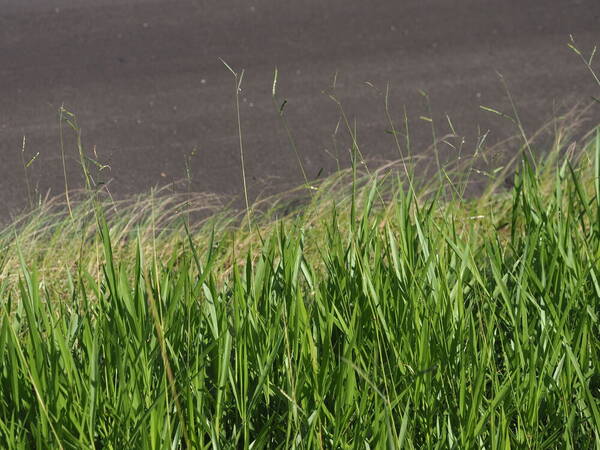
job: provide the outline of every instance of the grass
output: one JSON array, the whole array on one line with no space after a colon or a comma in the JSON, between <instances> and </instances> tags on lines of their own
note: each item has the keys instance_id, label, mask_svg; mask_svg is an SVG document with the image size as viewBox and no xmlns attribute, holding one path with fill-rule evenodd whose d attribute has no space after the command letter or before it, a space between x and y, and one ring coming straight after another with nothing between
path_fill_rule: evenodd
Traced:
<instances>
[{"instance_id":1,"label":"grass","mask_svg":"<svg viewBox=\"0 0 600 450\"><path fill-rule=\"evenodd\" d=\"M600 129L593 129L578 146L565 147L573 138L569 126L556 128L546 157L531 162L529 138L522 143L511 189L500 189L509 165L491 181L484 193L469 200L451 179L463 180L465 170L442 169L429 185L418 184L406 158L375 171L361 168L354 148L353 167L312 185L301 206L289 211L289 195L273 198L239 214L223 213L217 198L155 192L119 202L89 189L45 203L0 232L0 441L5 448L522 448L600 448Z\"/></svg>"}]
</instances>

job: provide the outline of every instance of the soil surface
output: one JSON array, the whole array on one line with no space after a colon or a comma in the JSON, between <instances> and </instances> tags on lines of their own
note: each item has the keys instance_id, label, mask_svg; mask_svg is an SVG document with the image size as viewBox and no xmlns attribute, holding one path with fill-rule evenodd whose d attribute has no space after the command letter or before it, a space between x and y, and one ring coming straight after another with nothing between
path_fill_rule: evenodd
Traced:
<instances>
[{"instance_id":1,"label":"soil surface","mask_svg":"<svg viewBox=\"0 0 600 450\"><path fill-rule=\"evenodd\" d=\"M25 207L27 194L23 165L40 152L27 169L32 186L42 195L64 191L58 112L61 105L74 113L82 130L83 150L91 157L111 166L96 177L100 181L109 181L112 194L120 196L186 178L186 159L189 163L192 189L240 197L242 188L234 77L221 60L243 75L239 100L247 180L251 198L297 184L303 179L278 110L286 99L283 112L308 177L323 176L348 162L347 133L342 123L335 134L340 115L339 100L351 125L356 127L361 150L369 160L386 160L398 157L385 110L385 91L389 82L389 108L394 121L401 123L405 106L410 126L413 152L425 151L432 141L431 124L419 117L433 117L438 137L448 132L447 113L457 133L466 136L465 152L474 150L477 135L489 130L490 143L516 132L510 121L480 109L480 104L509 112L511 107L497 73L501 73L510 89L527 132L531 132L570 105L600 94L588 70L567 46L570 33L587 54L600 40L600 2L596 0L327 0L0 0L0 217ZM69 187L81 187L83 182L73 132L65 124L63 138ZM274 67L278 67L277 99L272 98ZM444 158L453 158L451 146L440 146ZM428 93L430 106L419 90ZM24 135L26 139L25 153L21 154Z\"/></svg>"}]
</instances>

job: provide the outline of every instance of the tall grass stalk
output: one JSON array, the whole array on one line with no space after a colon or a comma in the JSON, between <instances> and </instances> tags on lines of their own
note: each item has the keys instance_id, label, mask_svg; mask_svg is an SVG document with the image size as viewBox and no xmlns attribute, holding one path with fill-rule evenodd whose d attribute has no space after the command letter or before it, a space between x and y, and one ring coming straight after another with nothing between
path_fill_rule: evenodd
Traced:
<instances>
[{"instance_id":1,"label":"tall grass stalk","mask_svg":"<svg viewBox=\"0 0 600 450\"><path fill-rule=\"evenodd\" d=\"M232 69L223 59L220 59L227 69L231 72L234 77L235 85L235 93L234 93L236 112L236 119L239 145L241 169L242 175L243 188L249 231L251 228L251 213L246 179L244 155L240 112L239 95L244 75L244 69L239 74Z\"/></svg>"},{"instance_id":2,"label":"tall grass stalk","mask_svg":"<svg viewBox=\"0 0 600 450\"><path fill-rule=\"evenodd\" d=\"M284 112L285 107L287 103L287 99L285 99L280 104L277 97L278 69L275 67L272 88L272 98L273 104L276 110L286 134L289 143L293 151L300 169L301 174L307 189L314 188L309 183L299 152L290 127Z\"/></svg>"}]
</instances>

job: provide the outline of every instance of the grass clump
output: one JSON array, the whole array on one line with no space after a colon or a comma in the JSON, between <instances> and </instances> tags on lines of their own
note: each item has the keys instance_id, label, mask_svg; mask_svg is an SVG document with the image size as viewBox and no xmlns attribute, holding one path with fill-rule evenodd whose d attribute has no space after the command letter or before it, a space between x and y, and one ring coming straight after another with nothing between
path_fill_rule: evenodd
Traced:
<instances>
[{"instance_id":1,"label":"grass clump","mask_svg":"<svg viewBox=\"0 0 600 450\"><path fill-rule=\"evenodd\" d=\"M5 448L524 448L591 448L600 446L600 321L600 132L573 157L561 159L557 154L533 168L525 157L519 164L510 191L457 202L443 195L441 188L420 196L399 176L377 171L361 177L354 169L325 180L295 215L273 220L274 212L253 216L252 226L224 213L195 221L188 218L199 209L186 197L157 195L117 204L71 195L71 212L51 204L1 233L2 259L0 263L0 441Z\"/></svg>"},{"instance_id":2,"label":"grass clump","mask_svg":"<svg viewBox=\"0 0 600 450\"><path fill-rule=\"evenodd\" d=\"M310 184L297 191L250 207L243 173L246 209L242 215L226 213L216 197L157 192L118 202L95 191L74 116L61 108L75 132L87 189L79 194L66 189L64 198L47 201L0 233L0 448L445 448L600 448L600 128L583 138L584 146L563 148L572 137L569 127L556 127L550 152L544 160L533 161L532 142L518 126L524 140L509 191L498 189L511 166L490 173L474 168L473 160L457 172L458 185L452 181L453 172L441 164L434 144L438 174L432 183L418 185L406 158L372 172L365 166L347 117L342 115L352 138L352 168ZM463 194L473 172L493 178L482 195L468 200ZM236 83L236 103L242 76L232 70ZM589 60L571 43L595 77ZM395 142L402 149L386 105ZM242 129L238 127L242 160Z\"/></svg>"}]
</instances>

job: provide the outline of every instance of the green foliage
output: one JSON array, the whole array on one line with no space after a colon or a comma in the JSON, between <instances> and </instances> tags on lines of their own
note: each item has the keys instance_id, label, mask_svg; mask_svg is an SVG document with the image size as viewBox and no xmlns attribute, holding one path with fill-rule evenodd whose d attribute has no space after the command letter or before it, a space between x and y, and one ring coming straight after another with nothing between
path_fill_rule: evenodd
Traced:
<instances>
[{"instance_id":1,"label":"green foliage","mask_svg":"<svg viewBox=\"0 0 600 450\"><path fill-rule=\"evenodd\" d=\"M591 448L600 446L600 249L599 132L579 159L534 167L523 159L509 195L488 196L485 202L447 201L441 195L417 196L396 177L355 178L352 188L335 190L341 179L330 179L295 216L272 220L272 211L248 224L219 216L192 226L171 200L140 200L116 213L98 199L73 206L72 215L46 220L32 218L2 235L0 299L0 442L3 448L477 448ZM72 264L57 268L51 262L67 254Z\"/></svg>"}]
</instances>

